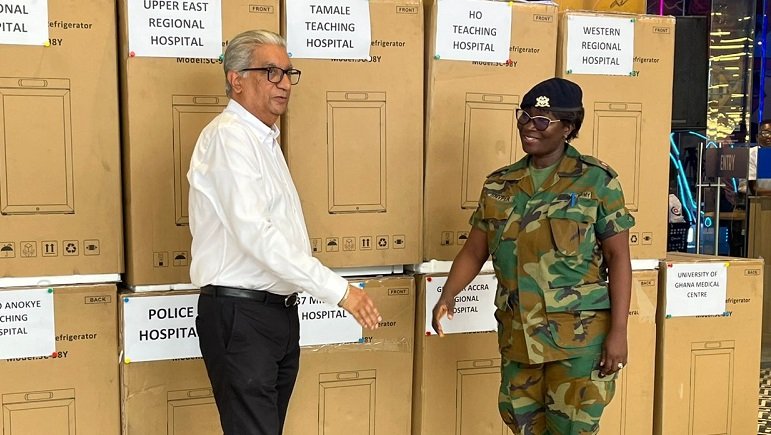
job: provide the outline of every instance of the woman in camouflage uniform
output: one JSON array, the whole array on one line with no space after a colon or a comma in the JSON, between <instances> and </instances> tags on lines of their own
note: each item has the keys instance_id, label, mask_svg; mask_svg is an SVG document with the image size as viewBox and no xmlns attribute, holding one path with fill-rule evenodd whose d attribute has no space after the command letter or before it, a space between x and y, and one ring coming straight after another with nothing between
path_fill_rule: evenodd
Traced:
<instances>
[{"instance_id":1,"label":"woman in camouflage uniform","mask_svg":"<svg viewBox=\"0 0 771 435\"><path fill-rule=\"evenodd\" d=\"M455 259L441 297L433 311L433 327L442 336L440 320L446 315L452 319L455 297L479 272L486 259L491 255L498 282L496 298L499 344L502 359L499 407L502 418L514 433L525 435L552 435L595 434L604 408L614 396L616 374L627 362L627 324L631 287L631 269L627 230L634 225L634 219L627 210L617 175L610 167L593 157L581 154L568 143L578 134L583 120L582 91L578 85L564 79L554 78L538 84L525 95L517 115L518 129L526 157L489 175L484 185L477 209L470 220L472 227L468 240Z\"/></svg>"}]
</instances>

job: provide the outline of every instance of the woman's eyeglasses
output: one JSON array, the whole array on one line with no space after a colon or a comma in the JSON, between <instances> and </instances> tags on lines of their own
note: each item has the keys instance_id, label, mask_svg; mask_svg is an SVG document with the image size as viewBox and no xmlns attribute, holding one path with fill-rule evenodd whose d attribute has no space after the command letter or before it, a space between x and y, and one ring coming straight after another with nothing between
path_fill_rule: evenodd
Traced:
<instances>
[{"instance_id":1,"label":"woman's eyeglasses","mask_svg":"<svg viewBox=\"0 0 771 435\"><path fill-rule=\"evenodd\" d=\"M535 128L539 131L543 131L547 129L552 123L561 121L559 120L553 120L545 116L532 116L528 114L525 110L521 109L517 109L516 112L517 119L517 123L521 126L525 126L528 122L532 121Z\"/></svg>"}]
</instances>

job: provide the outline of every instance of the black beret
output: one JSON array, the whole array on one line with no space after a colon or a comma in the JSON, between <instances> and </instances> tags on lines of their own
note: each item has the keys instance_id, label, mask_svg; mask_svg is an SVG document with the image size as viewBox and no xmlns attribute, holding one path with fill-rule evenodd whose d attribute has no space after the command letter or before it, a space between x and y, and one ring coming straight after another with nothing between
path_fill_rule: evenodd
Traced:
<instances>
[{"instance_id":1,"label":"black beret","mask_svg":"<svg viewBox=\"0 0 771 435\"><path fill-rule=\"evenodd\" d=\"M582 102L582 90L578 85L568 80L560 78L550 78L536 85L524 95L520 107L524 109L532 107L545 109L552 111L574 111L579 110L583 107Z\"/></svg>"}]
</instances>

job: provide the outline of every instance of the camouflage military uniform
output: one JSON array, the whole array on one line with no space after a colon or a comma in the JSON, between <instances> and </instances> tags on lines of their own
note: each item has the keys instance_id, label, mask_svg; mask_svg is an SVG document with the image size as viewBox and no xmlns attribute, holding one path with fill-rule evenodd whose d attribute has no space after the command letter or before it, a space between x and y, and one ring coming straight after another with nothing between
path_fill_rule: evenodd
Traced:
<instances>
[{"instance_id":1,"label":"camouflage military uniform","mask_svg":"<svg viewBox=\"0 0 771 435\"><path fill-rule=\"evenodd\" d=\"M622 190L613 170L595 158L581 154L568 144L564 157L538 191L534 192L526 158L492 173L485 182L478 207L470 220L471 224L487 233L487 240L498 282L496 298L500 353L502 357L502 381L499 401L502 417L515 433L541 435L549 433L561 435L595 433L603 407L611 400L614 390L614 379L592 380L590 374L597 366L610 321L607 273L598 242L634 226L634 219L625 207Z\"/></svg>"}]
</instances>

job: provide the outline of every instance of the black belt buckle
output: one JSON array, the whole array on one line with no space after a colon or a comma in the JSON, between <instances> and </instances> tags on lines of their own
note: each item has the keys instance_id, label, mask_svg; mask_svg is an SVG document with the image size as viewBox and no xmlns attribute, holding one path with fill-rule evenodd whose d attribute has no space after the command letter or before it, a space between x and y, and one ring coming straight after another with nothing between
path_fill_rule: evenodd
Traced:
<instances>
[{"instance_id":1,"label":"black belt buckle","mask_svg":"<svg viewBox=\"0 0 771 435\"><path fill-rule=\"evenodd\" d=\"M298 294L297 293L293 293L289 295L284 299L284 306L288 308L289 307L294 306L299 304Z\"/></svg>"}]
</instances>

